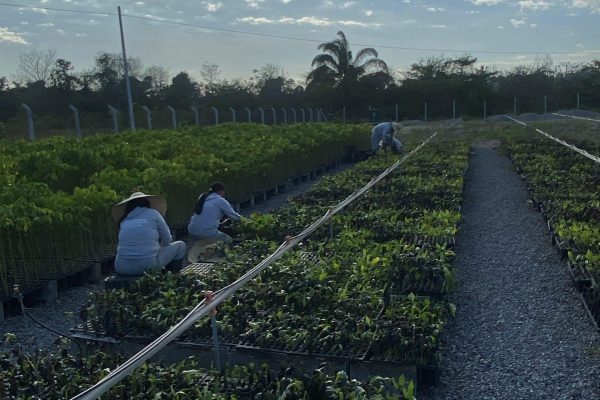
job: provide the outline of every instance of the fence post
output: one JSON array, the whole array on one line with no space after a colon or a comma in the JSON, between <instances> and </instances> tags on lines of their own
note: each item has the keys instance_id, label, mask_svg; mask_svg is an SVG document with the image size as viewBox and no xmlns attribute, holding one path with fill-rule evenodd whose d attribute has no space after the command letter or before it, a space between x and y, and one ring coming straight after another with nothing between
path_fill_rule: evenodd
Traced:
<instances>
[{"instance_id":1,"label":"fence post","mask_svg":"<svg viewBox=\"0 0 600 400\"><path fill-rule=\"evenodd\" d=\"M197 108L193 106L190 106L190 110L193 112L194 116L195 124L196 126L200 126L199 112Z\"/></svg>"},{"instance_id":2,"label":"fence post","mask_svg":"<svg viewBox=\"0 0 600 400\"><path fill-rule=\"evenodd\" d=\"M245 107L245 108L247 115L248 122L250 123L252 122L252 118L251 111L248 107Z\"/></svg>"},{"instance_id":3,"label":"fence post","mask_svg":"<svg viewBox=\"0 0 600 400\"><path fill-rule=\"evenodd\" d=\"M232 107L229 107L230 113L231 111L232 118L232 122L237 122L236 110Z\"/></svg>"},{"instance_id":4,"label":"fence post","mask_svg":"<svg viewBox=\"0 0 600 400\"><path fill-rule=\"evenodd\" d=\"M302 117L302 122L305 123L306 121L306 114L304 109L302 108L300 109Z\"/></svg>"},{"instance_id":5,"label":"fence post","mask_svg":"<svg viewBox=\"0 0 600 400\"><path fill-rule=\"evenodd\" d=\"M397 122L399 119L399 109L398 104L395 104L395 121Z\"/></svg>"},{"instance_id":6,"label":"fence post","mask_svg":"<svg viewBox=\"0 0 600 400\"><path fill-rule=\"evenodd\" d=\"M514 99L514 103L513 105L514 111L514 115L517 116L517 98L515 95Z\"/></svg>"},{"instance_id":7,"label":"fence post","mask_svg":"<svg viewBox=\"0 0 600 400\"><path fill-rule=\"evenodd\" d=\"M427 122L428 120L428 111L427 102L425 102L424 105L424 121Z\"/></svg>"},{"instance_id":8,"label":"fence post","mask_svg":"<svg viewBox=\"0 0 600 400\"><path fill-rule=\"evenodd\" d=\"M580 95L581 94L577 93L577 109L580 109Z\"/></svg>"},{"instance_id":9,"label":"fence post","mask_svg":"<svg viewBox=\"0 0 600 400\"><path fill-rule=\"evenodd\" d=\"M150 110L147 106L142 106L141 108L145 111L146 115L147 123L147 128L150 130L152 130L152 114Z\"/></svg>"},{"instance_id":10,"label":"fence post","mask_svg":"<svg viewBox=\"0 0 600 400\"><path fill-rule=\"evenodd\" d=\"M548 113L547 112L547 97L545 94L544 99L544 114Z\"/></svg>"},{"instance_id":11,"label":"fence post","mask_svg":"<svg viewBox=\"0 0 600 400\"><path fill-rule=\"evenodd\" d=\"M110 112L113 124L113 131L116 135L117 134L119 133L118 122L118 110L111 105L108 105L109 112Z\"/></svg>"},{"instance_id":12,"label":"fence post","mask_svg":"<svg viewBox=\"0 0 600 400\"><path fill-rule=\"evenodd\" d=\"M24 103L20 104L25 111L26 111L27 121L28 131L28 135L30 140L35 140L35 133L34 129L32 111L30 107Z\"/></svg>"},{"instance_id":13,"label":"fence post","mask_svg":"<svg viewBox=\"0 0 600 400\"><path fill-rule=\"evenodd\" d=\"M293 123L296 124L297 122L297 114L295 108L291 108L292 113L293 117Z\"/></svg>"},{"instance_id":14,"label":"fence post","mask_svg":"<svg viewBox=\"0 0 600 400\"><path fill-rule=\"evenodd\" d=\"M282 113L283 117L283 122L286 126L288 123L287 116L287 112L285 108L281 108Z\"/></svg>"},{"instance_id":15,"label":"fence post","mask_svg":"<svg viewBox=\"0 0 600 400\"><path fill-rule=\"evenodd\" d=\"M456 102L457 101L453 100L453 108L452 106L453 114L453 118L451 119L455 120L456 118Z\"/></svg>"},{"instance_id":16,"label":"fence post","mask_svg":"<svg viewBox=\"0 0 600 400\"><path fill-rule=\"evenodd\" d=\"M177 120L176 111L172 106L168 106L167 108L170 112L171 116L172 124L173 129L177 129Z\"/></svg>"},{"instance_id":17,"label":"fence post","mask_svg":"<svg viewBox=\"0 0 600 400\"><path fill-rule=\"evenodd\" d=\"M311 122L313 122L313 110L310 108L308 108L309 114L309 122L313 123Z\"/></svg>"},{"instance_id":18,"label":"fence post","mask_svg":"<svg viewBox=\"0 0 600 400\"><path fill-rule=\"evenodd\" d=\"M75 124L75 128L78 140L82 139L81 138L81 133L80 122L79 113L78 109L74 106L70 104L68 106L71 111L73 112L74 116Z\"/></svg>"},{"instance_id":19,"label":"fence post","mask_svg":"<svg viewBox=\"0 0 600 400\"><path fill-rule=\"evenodd\" d=\"M213 106L211 108L214 114L215 120L215 125L218 125L219 123L219 112L217 108Z\"/></svg>"},{"instance_id":20,"label":"fence post","mask_svg":"<svg viewBox=\"0 0 600 400\"><path fill-rule=\"evenodd\" d=\"M276 112L275 108L271 108L271 109L273 116L273 125L276 125L277 123L277 119Z\"/></svg>"},{"instance_id":21,"label":"fence post","mask_svg":"<svg viewBox=\"0 0 600 400\"><path fill-rule=\"evenodd\" d=\"M487 116L487 101L485 98L483 101L483 119L485 120Z\"/></svg>"},{"instance_id":22,"label":"fence post","mask_svg":"<svg viewBox=\"0 0 600 400\"><path fill-rule=\"evenodd\" d=\"M261 119L261 123L264 124L265 124L264 110L260 107L258 107L258 110L260 114Z\"/></svg>"},{"instance_id":23,"label":"fence post","mask_svg":"<svg viewBox=\"0 0 600 400\"><path fill-rule=\"evenodd\" d=\"M346 123L346 109L345 105L342 109L342 122L345 123Z\"/></svg>"}]
</instances>

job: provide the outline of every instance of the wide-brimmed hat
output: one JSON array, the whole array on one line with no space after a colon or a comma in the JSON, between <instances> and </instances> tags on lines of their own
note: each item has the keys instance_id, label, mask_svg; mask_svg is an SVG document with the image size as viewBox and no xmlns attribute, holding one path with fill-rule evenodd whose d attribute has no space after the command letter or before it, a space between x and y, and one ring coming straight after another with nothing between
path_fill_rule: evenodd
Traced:
<instances>
[{"instance_id":1,"label":"wide-brimmed hat","mask_svg":"<svg viewBox=\"0 0 600 400\"><path fill-rule=\"evenodd\" d=\"M166 213L167 209L167 202L165 198L161 196L155 195L149 195L142 192L135 192L128 198L113 206L112 211L112 216L114 220L118 221L122 218L125 213L126 205L129 201L142 198L146 198L150 202L150 207L155 209L164 217Z\"/></svg>"},{"instance_id":2,"label":"wide-brimmed hat","mask_svg":"<svg viewBox=\"0 0 600 400\"><path fill-rule=\"evenodd\" d=\"M393 127L395 132L398 133L403 127L404 126L400 123L396 122L392 122Z\"/></svg>"}]
</instances>

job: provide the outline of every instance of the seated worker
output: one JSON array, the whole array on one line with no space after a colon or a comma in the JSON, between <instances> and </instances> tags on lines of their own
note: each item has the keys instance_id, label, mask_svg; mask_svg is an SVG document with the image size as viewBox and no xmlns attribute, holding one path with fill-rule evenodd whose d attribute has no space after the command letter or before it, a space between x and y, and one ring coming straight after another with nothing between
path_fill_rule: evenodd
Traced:
<instances>
[{"instance_id":1,"label":"seated worker","mask_svg":"<svg viewBox=\"0 0 600 400\"><path fill-rule=\"evenodd\" d=\"M115 263L115 270L118 274L134 276L143 275L145 271L165 269L168 263L174 272L181 267L186 251L186 244L181 241L172 242L172 237L168 226L163 217L166 213L167 205L166 199L162 196L148 195L141 192L137 192L114 206L112 210L112 216L118 223L119 230L117 252Z\"/></svg>"},{"instance_id":2,"label":"seated worker","mask_svg":"<svg viewBox=\"0 0 600 400\"><path fill-rule=\"evenodd\" d=\"M234 220L238 220L242 218L238 213L234 211L230 203L224 198L225 192L225 186L220 182L214 182L211 186L209 191L200 196L194 208L192 217L188 225L188 231L195 239L212 239L221 240L229 243L233 240L230 236L218 229L222 218L226 216Z\"/></svg>"},{"instance_id":3,"label":"seated worker","mask_svg":"<svg viewBox=\"0 0 600 400\"><path fill-rule=\"evenodd\" d=\"M372 129L371 140L371 150L372 154L376 154L379 150L381 142L383 148L390 147L395 154L399 154L403 152L403 146L401 142L393 136L401 131L401 126L399 123L389 122L385 122L377 125Z\"/></svg>"}]
</instances>

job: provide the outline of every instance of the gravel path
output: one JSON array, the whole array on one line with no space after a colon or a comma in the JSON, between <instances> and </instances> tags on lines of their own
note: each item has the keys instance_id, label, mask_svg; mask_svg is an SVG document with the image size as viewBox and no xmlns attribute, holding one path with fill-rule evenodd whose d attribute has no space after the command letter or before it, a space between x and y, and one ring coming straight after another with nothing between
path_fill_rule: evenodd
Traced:
<instances>
[{"instance_id":1,"label":"gravel path","mask_svg":"<svg viewBox=\"0 0 600 400\"><path fill-rule=\"evenodd\" d=\"M456 255L456 272L458 283L455 300L458 310L456 318L447 325L440 383L420 394L419 399L459 399L463 400L508 399L600 399L600 341L573 287L565 265L552 245L541 214L527 206L528 195L524 184L513 170L510 161L488 146L474 148L468 174L463 212L463 224L457 238Z\"/></svg>"},{"instance_id":2,"label":"gravel path","mask_svg":"<svg viewBox=\"0 0 600 400\"><path fill-rule=\"evenodd\" d=\"M103 282L98 284L90 284L63 290L59 289L58 298L46 304L40 303L30 310L31 314L41 322L62 333L69 333L69 329L81 322L78 315L80 309L86 302L91 292L100 290L104 290ZM11 350L16 345L21 345L28 350L43 349L55 349L59 336L41 327L29 318L21 316L7 316L6 320L0 323L0 352ZM352 166L352 164L341 164L341 165L320 176L315 179L300 183L292 187L286 192L270 198L266 201L242 211L242 215L248 216L254 212L264 213L272 211L285 205L289 199L306 191L314 185L324 176L338 173ZM16 334L16 340L9 343L4 342L6 334Z\"/></svg>"}]
</instances>

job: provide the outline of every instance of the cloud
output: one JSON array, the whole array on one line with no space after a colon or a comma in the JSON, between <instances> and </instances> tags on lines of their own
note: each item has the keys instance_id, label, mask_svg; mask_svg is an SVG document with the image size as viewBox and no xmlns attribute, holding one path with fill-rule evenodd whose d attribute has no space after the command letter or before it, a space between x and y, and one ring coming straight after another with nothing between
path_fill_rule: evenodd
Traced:
<instances>
[{"instance_id":1,"label":"cloud","mask_svg":"<svg viewBox=\"0 0 600 400\"><path fill-rule=\"evenodd\" d=\"M501 30L505 30L505 27L501 25L499 25L498 24L497 29Z\"/></svg>"},{"instance_id":2,"label":"cloud","mask_svg":"<svg viewBox=\"0 0 600 400\"><path fill-rule=\"evenodd\" d=\"M430 26L432 27L430 28L437 29L446 29L447 27L447 25L443 24L435 24Z\"/></svg>"},{"instance_id":3,"label":"cloud","mask_svg":"<svg viewBox=\"0 0 600 400\"><path fill-rule=\"evenodd\" d=\"M433 7L427 7L426 10L430 12L444 12L445 10L445 8L437 7L439 8Z\"/></svg>"},{"instance_id":4,"label":"cloud","mask_svg":"<svg viewBox=\"0 0 600 400\"><path fill-rule=\"evenodd\" d=\"M48 14L48 10L41 8L32 7L30 8L21 7L17 10L22 11L31 11L42 14Z\"/></svg>"},{"instance_id":5,"label":"cloud","mask_svg":"<svg viewBox=\"0 0 600 400\"><path fill-rule=\"evenodd\" d=\"M469 10L465 11L465 14L472 15L476 14L480 14L480 11L476 10Z\"/></svg>"},{"instance_id":6,"label":"cloud","mask_svg":"<svg viewBox=\"0 0 600 400\"><path fill-rule=\"evenodd\" d=\"M133 4L137 7L140 7L145 6L145 2L143 1L137 1Z\"/></svg>"},{"instance_id":7,"label":"cloud","mask_svg":"<svg viewBox=\"0 0 600 400\"><path fill-rule=\"evenodd\" d=\"M578 42L575 46L579 48L583 48L585 46L583 44L579 43Z\"/></svg>"},{"instance_id":8,"label":"cloud","mask_svg":"<svg viewBox=\"0 0 600 400\"><path fill-rule=\"evenodd\" d=\"M408 20L403 20L402 23L407 24L413 24L417 23L417 20L415 19L406 19Z\"/></svg>"},{"instance_id":9,"label":"cloud","mask_svg":"<svg viewBox=\"0 0 600 400\"><path fill-rule=\"evenodd\" d=\"M287 4L291 2L293 0L280 0L283 4Z\"/></svg>"},{"instance_id":10,"label":"cloud","mask_svg":"<svg viewBox=\"0 0 600 400\"><path fill-rule=\"evenodd\" d=\"M465 1L469 1L473 4L477 6L490 6L499 4L504 2L504 0L467 0Z\"/></svg>"},{"instance_id":11,"label":"cloud","mask_svg":"<svg viewBox=\"0 0 600 400\"><path fill-rule=\"evenodd\" d=\"M349 8L357 4L356 3L355 1L347 1L343 3L339 6L342 9Z\"/></svg>"},{"instance_id":12,"label":"cloud","mask_svg":"<svg viewBox=\"0 0 600 400\"><path fill-rule=\"evenodd\" d=\"M7 27L0 27L0 42L5 42L17 44L28 44L28 43L20 34L15 32L9 31Z\"/></svg>"},{"instance_id":13,"label":"cloud","mask_svg":"<svg viewBox=\"0 0 600 400\"><path fill-rule=\"evenodd\" d=\"M219 10L223 5L223 3L221 2L214 3L212 2L204 1L203 4L205 4L206 8L208 12L215 12Z\"/></svg>"},{"instance_id":14,"label":"cloud","mask_svg":"<svg viewBox=\"0 0 600 400\"><path fill-rule=\"evenodd\" d=\"M531 10L546 10L548 9L553 5L548 2L544 0L522 0L518 2L518 3L522 10L524 9Z\"/></svg>"},{"instance_id":15,"label":"cloud","mask_svg":"<svg viewBox=\"0 0 600 400\"><path fill-rule=\"evenodd\" d=\"M366 10L365 13L366 16L371 16L373 15L373 11L371 10Z\"/></svg>"},{"instance_id":16,"label":"cloud","mask_svg":"<svg viewBox=\"0 0 600 400\"><path fill-rule=\"evenodd\" d=\"M530 23L530 27L533 28L537 28L538 26L538 24L536 23Z\"/></svg>"},{"instance_id":17,"label":"cloud","mask_svg":"<svg viewBox=\"0 0 600 400\"><path fill-rule=\"evenodd\" d=\"M520 20L516 19L512 18L514 19L510 19L510 23L513 27L518 28L524 25L525 25L526 21L521 19Z\"/></svg>"},{"instance_id":18,"label":"cloud","mask_svg":"<svg viewBox=\"0 0 600 400\"><path fill-rule=\"evenodd\" d=\"M245 0L246 3L249 7L254 8L260 8L261 4L265 2L265 0Z\"/></svg>"},{"instance_id":19,"label":"cloud","mask_svg":"<svg viewBox=\"0 0 600 400\"><path fill-rule=\"evenodd\" d=\"M338 25L347 26L370 27L377 27L381 25L378 23L367 23L359 21L349 20L331 20L327 18L322 18L311 16L307 16L299 18L286 17L282 17L278 19L273 19L262 17L248 17L237 18L237 21L253 25L276 24L293 24L300 25L323 26L333 26Z\"/></svg>"},{"instance_id":20,"label":"cloud","mask_svg":"<svg viewBox=\"0 0 600 400\"><path fill-rule=\"evenodd\" d=\"M600 0L571 0L571 4L570 7L573 8L584 9L588 9L594 14L600 14Z\"/></svg>"},{"instance_id":21,"label":"cloud","mask_svg":"<svg viewBox=\"0 0 600 400\"><path fill-rule=\"evenodd\" d=\"M55 23L49 22L45 23L41 23L36 26L40 27L52 27L56 26L53 24Z\"/></svg>"}]
</instances>

